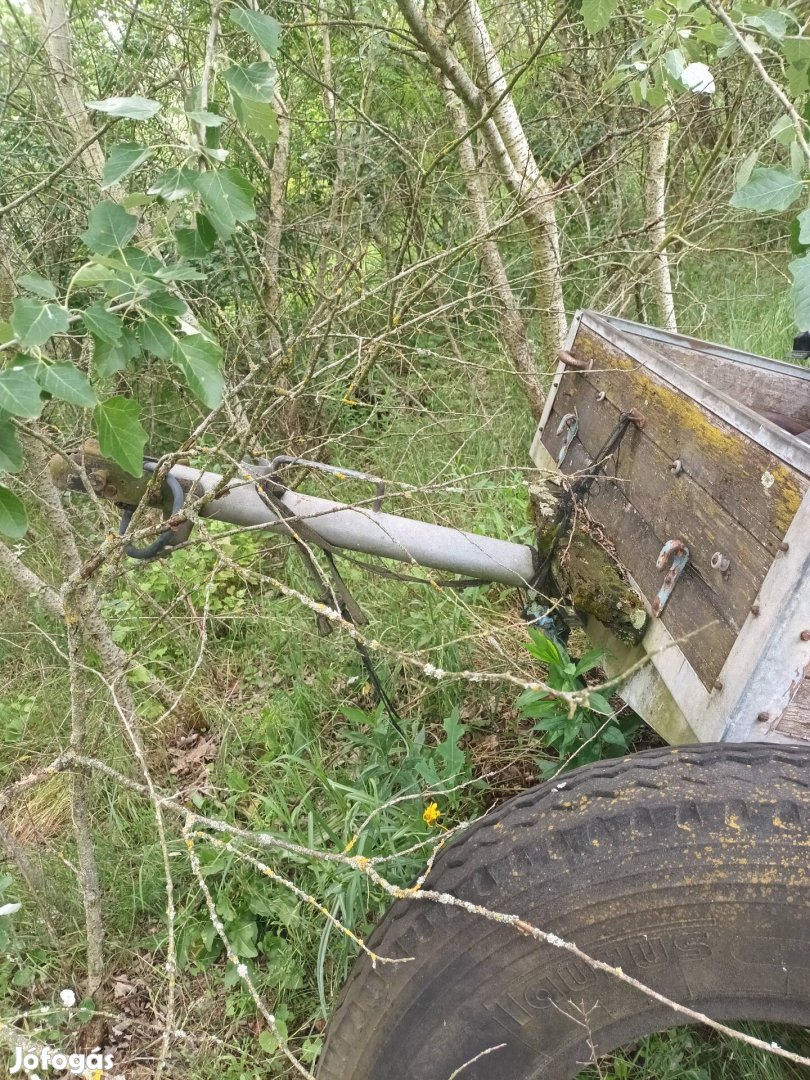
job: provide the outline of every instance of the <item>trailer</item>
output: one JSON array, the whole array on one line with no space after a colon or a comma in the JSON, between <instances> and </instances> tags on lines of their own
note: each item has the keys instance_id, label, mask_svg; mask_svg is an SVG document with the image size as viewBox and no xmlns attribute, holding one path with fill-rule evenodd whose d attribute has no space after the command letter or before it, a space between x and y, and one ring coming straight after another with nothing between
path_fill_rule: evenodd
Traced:
<instances>
[{"instance_id":1,"label":"trailer","mask_svg":"<svg viewBox=\"0 0 810 1080\"><path fill-rule=\"evenodd\" d=\"M573 319L530 454L557 494L537 546L516 544L387 513L382 479L288 457L247 461L232 479L175 462L147 462L143 477L133 479L102 458L93 444L51 467L63 487L93 491L124 506L124 533L143 498L164 507L165 520L146 548L131 540L127 553L136 558L164 556L186 541L196 515L285 533L306 552L350 550L516 587L540 600L571 579L575 529L608 560L613 610L583 601L578 612L592 641L606 648L606 669L625 701L671 745L589 765L521 794L461 831L436 858L425 881L403 891L360 955L330 1023L318 1080L570 1080L596 1055L685 1021L669 1001L716 1020L760 1020L810 1026L810 447L810 370L585 311ZM297 492L284 483L290 469L303 467L354 476L371 484L370 499L350 506ZM352 622L353 604L336 569L325 594L323 609ZM538 927L544 934L515 933L515 927ZM497 917L482 922L480 905Z\"/></svg>"}]
</instances>

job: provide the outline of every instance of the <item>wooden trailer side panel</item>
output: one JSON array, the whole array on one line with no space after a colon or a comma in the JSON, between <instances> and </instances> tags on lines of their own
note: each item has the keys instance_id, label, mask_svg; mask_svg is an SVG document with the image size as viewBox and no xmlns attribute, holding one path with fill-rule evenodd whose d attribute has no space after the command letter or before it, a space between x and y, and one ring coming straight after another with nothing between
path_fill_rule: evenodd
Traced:
<instances>
[{"instance_id":1,"label":"wooden trailer side panel","mask_svg":"<svg viewBox=\"0 0 810 1080\"><path fill-rule=\"evenodd\" d=\"M624 352L592 330L581 325L569 351L590 369L565 373L561 379L545 429L544 443L556 458L565 438L564 416L576 414L579 428L563 463L563 472L588 471L624 413L637 408L646 420L642 430L631 426L588 500L588 512L603 527L620 560L649 599L655 596L664 578L655 562L666 540L682 539L690 548L690 561L661 617L706 688L712 688L753 605L808 486L807 479L690 398L679 393L658 374L629 359ZM718 552L731 562L727 573L711 568L712 557Z\"/></svg>"},{"instance_id":2,"label":"wooden trailer side panel","mask_svg":"<svg viewBox=\"0 0 810 1080\"><path fill-rule=\"evenodd\" d=\"M672 741L683 741L691 730L702 740L719 738L787 741L810 737L810 649L801 632L810 621L810 449L756 413L757 406L802 419L810 416L810 371L584 312L574 320L566 346L583 370L559 365L531 453L542 468L559 457L566 440L566 417L576 416L578 428L562 459L562 473L586 476L623 414L634 408L646 418L641 430L631 426L588 494L586 510L650 606L663 581L655 562L666 540L682 539L690 548L690 560L660 618L653 620L642 647L652 659L643 676L636 672L626 684L624 698ZM614 642L611 675L623 666L626 649ZM726 573L710 565L716 552L730 561Z\"/></svg>"}]
</instances>

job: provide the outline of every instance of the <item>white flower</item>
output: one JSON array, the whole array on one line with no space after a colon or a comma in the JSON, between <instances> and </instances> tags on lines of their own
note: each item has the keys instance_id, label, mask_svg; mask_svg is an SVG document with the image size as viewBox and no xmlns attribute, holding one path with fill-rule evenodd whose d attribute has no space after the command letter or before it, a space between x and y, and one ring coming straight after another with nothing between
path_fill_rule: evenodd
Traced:
<instances>
[{"instance_id":1,"label":"white flower","mask_svg":"<svg viewBox=\"0 0 810 1080\"><path fill-rule=\"evenodd\" d=\"M0 916L6 916L11 915L17 912L21 909L21 903L10 903L0 906Z\"/></svg>"},{"instance_id":2,"label":"white flower","mask_svg":"<svg viewBox=\"0 0 810 1080\"><path fill-rule=\"evenodd\" d=\"M65 989L60 992L60 1000L65 1007L70 1008L74 1007L76 1004L76 995L72 989Z\"/></svg>"},{"instance_id":3,"label":"white flower","mask_svg":"<svg viewBox=\"0 0 810 1080\"><path fill-rule=\"evenodd\" d=\"M685 88L699 94L713 94L715 90L715 80L708 66L701 62L694 62L687 65L681 73L681 80Z\"/></svg>"}]
</instances>

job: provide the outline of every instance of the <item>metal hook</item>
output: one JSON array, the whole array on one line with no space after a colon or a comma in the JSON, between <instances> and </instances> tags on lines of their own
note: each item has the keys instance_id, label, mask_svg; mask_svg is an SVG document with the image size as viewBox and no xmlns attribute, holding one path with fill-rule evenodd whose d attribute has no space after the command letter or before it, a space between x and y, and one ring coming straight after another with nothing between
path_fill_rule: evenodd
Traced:
<instances>
[{"instance_id":1,"label":"metal hook","mask_svg":"<svg viewBox=\"0 0 810 1080\"><path fill-rule=\"evenodd\" d=\"M578 431L578 421L575 413L568 413L561 419L556 431L557 435L562 435L565 430L566 434L558 455L557 462L558 467L561 467L567 455L569 449Z\"/></svg>"},{"instance_id":2,"label":"metal hook","mask_svg":"<svg viewBox=\"0 0 810 1080\"><path fill-rule=\"evenodd\" d=\"M656 566L659 571L667 571L664 581L652 605L653 613L656 617L660 616L671 596L675 586L690 558L689 549L681 539L673 539L665 543L657 559Z\"/></svg>"}]
</instances>

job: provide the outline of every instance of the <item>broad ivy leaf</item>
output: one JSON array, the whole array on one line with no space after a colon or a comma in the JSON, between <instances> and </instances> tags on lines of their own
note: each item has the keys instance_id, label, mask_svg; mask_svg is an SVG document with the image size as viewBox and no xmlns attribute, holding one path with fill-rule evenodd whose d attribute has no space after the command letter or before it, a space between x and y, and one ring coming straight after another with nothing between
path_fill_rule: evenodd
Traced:
<instances>
[{"instance_id":1,"label":"broad ivy leaf","mask_svg":"<svg viewBox=\"0 0 810 1080\"><path fill-rule=\"evenodd\" d=\"M195 216L196 228L186 227L178 228L175 233L178 252L182 257L194 259L202 258L214 248L217 240L217 233L206 216L198 212Z\"/></svg>"},{"instance_id":2,"label":"broad ivy leaf","mask_svg":"<svg viewBox=\"0 0 810 1080\"><path fill-rule=\"evenodd\" d=\"M209 408L215 408L221 403L224 380L221 369L222 355L220 347L200 333L176 339L171 359L181 370L189 387L198 399Z\"/></svg>"},{"instance_id":3,"label":"broad ivy leaf","mask_svg":"<svg viewBox=\"0 0 810 1080\"><path fill-rule=\"evenodd\" d=\"M205 110L193 110L186 112L186 116L194 123L208 127L219 127L225 122L225 118L215 113Z\"/></svg>"},{"instance_id":4,"label":"broad ivy leaf","mask_svg":"<svg viewBox=\"0 0 810 1080\"><path fill-rule=\"evenodd\" d=\"M23 460L22 448L19 442L13 425L7 419L0 419L0 472L16 473L22 468Z\"/></svg>"},{"instance_id":5,"label":"broad ivy leaf","mask_svg":"<svg viewBox=\"0 0 810 1080\"><path fill-rule=\"evenodd\" d=\"M97 254L108 255L123 249L129 242L136 232L138 221L136 217L127 213L120 205L112 201L106 201L99 204L91 210L88 221L88 229L79 237L89 249Z\"/></svg>"},{"instance_id":6,"label":"broad ivy leaf","mask_svg":"<svg viewBox=\"0 0 810 1080\"><path fill-rule=\"evenodd\" d=\"M798 241L802 244L806 244L810 245L810 209L806 209L797 216L798 226L799 224Z\"/></svg>"},{"instance_id":7,"label":"broad ivy leaf","mask_svg":"<svg viewBox=\"0 0 810 1080\"><path fill-rule=\"evenodd\" d=\"M269 103L273 101L276 82L276 69L271 63L263 61L244 66L236 64L228 68L221 73L221 77L231 90L241 98L258 102Z\"/></svg>"},{"instance_id":8,"label":"broad ivy leaf","mask_svg":"<svg viewBox=\"0 0 810 1080\"><path fill-rule=\"evenodd\" d=\"M278 120L274 105L241 98L237 93L232 93L232 99L235 112L240 122L248 131L265 139L271 148L275 146L278 136Z\"/></svg>"},{"instance_id":9,"label":"broad ivy leaf","mask_svg":"<svg viewBox=\"0 0 810 1080\"><path fill-rule=\"evenodd\" d=\"M116 344L121 340L123 329L123 324L120 318L107 310L102 303L98 302L91 305L81 313L82 320L90 333L95 337L109 344Z\"/></svg>"},{"instance_id":10,"label":"broad ivy leaf","mask_svg":"<svg viewBox=\"0 0 810 1080\"><path fill-rule=\"evenodd\" d=\"M752 171L749 181L733 195L731 201L731 206L758 211L782 211L787 209L801 193L802 185L789 170L782 167L756 168Z\"/></svg>"},{"instance_id":11,"label":"broad ivy leaf","mask_svg":"<svg viewBox=\"0 0 810 1080\"><path fill-rule=\"evenodd\" d=\"M248 32L267 54L274 58L277 52L280 27L278 22L270 16L241 8L232 8L229 14L231 21Z\"/></svg>"},{"instance_id":12,"label":"broad ivy leaf","mask_svg":"<svg viewBox=\"0 0 810 1080\"><path fill-rule=\"evenodd\" d=\"M178 200L195 191L200 174L197 170L186 167L169 170L158 177L148 189L148 194L157 196L169 202Z\"/></svg>"},{"instance_id":13,"label":"broad ivy leaf","mask_svg":"<svg viewBox=\"0 0 810 1080\"><path fill-rule=\"evenodd\" d=\"M0 485L0 532L12 539L17 540L22 538L26 533L28 526L27 514L24 506L20 499L6 487Z\"/></svg>"},{"instance_id":14,"label":"broad ivy leaf","mask_svg":"<svg viewBox=\"0 0 810 1080\"><path fill-rule=\"evenodd\" d=\"M58 304L48 303L33 298L21 297L13 301L10 323L15 336L20 346L25 349L41 346L53 335L68 330L68 312Z\"/></svg>"},{"instance_id":15,"label":"broad ivy leaf","mask_svg":"<svg viewBox=\"0 0 810 1080\"><path fill-rule=\"evenodd\" d=\"M15 416L30 418L40 417L43 405L40 393L40 388L29 367L16 364L0 372L0 410Z\"/></svg>"},{"instance_id":16,"label":"broad ivy leaf","mask_svg":"<svg viewBox=\"0 0 810 1080\"><path fill-rule=\"evenodd\" d=\"M143 349L163 360L171 359L176 340L174 335L165 324L158 319L148 315L138 327L138 338Z\"/></svg>"},{"instance_id":17,"label":"broad ivy leaf","mask_svg":"<svg viewBox=\"0 0 810 1080\"><path fill-rule=\"evenodd\" d=\"M156 115L161 109L161 104L154 100L138 95L127 97L115 96L100 100L92 100L85 103L87 108L105 113L109 115L137 120L146 120Z\"/></svg>"},{"instance_id":18,"label":"broad ivy leaf","mask_svg":"<svg viewBox=\"0 0 810 1080\"><path fill-rule=\"evenodd\" d=\"M85 374L69 362L60 362L49 365L42 364L37 370L37 379L41 387L57 399L73 404L86 407L91 407L97 404L96 395Z\"/></svg>"},{"instance_id":19,"label":"broad ivy leaf","mask_svg":"<svg viewBox=\"0 0 810 1080\"><path fill-rule=\"evenodd\" d=\"M140 423L140 409L136 402L121 396L116 396L97 405L94 411L94 419L102 455L110 458L132 476L139 477L143 474L143 451L147 441L147 434Z\"/></svg>"},{"instance_id":20,"label":"broad ivy leaf","mask_svg":"<svg viewBox=\"0 0 810 1080\"><path fill-rule=\"evenodd\" d=\"M101 185L101 189L104 190L112 186L141 166L152 154L151 149L135 142L122 142L113 147L105 162Z\"/></svg>"},{"instance_id":21,"label":"broad ivy leaf","mask_svg":"<svg viewBox=\"0 0 810 1080\"><path fill-rule=\"evenodd\" d=\"M810 255L806 255L793 261L788 265L793 278L792 294L796 326L800 330L810 329Z\"/></svg>"},{"instance_id":22,"label":"broad ivy leaf","mask_svg":"<svg viewBox=\"0 0 810 1080\"><path fill-rule=\"evenodd\" d=\"M583 20L589 34L593 37L607 27L618 5L618 0L582 0L581 9Z\"/></svg>"},{"instance_id":23,"label":"broad ivy leaf","mask_svg":"<svg viewBox=\"0 0 810 1080\"><path fill-rule=\"evenodd\" d=\"M235 169L219 169L209 171L200 175L197 182L197 188L209 212L208 216L217 231L226 238L231 235L239 223L255 219L256 215L253 205L255 190L242 173Z\"/></svg>"},{"instance_id":24,"label":"broad ivy leaf","mask_svg":"<svg viewBox=\"0 0 810 1080\"><path fill-rule=\"evenodd\" d=\"M56 299L57 293L55 286L51 281L36 273L31 273L23 275L17 279L17 284L26 291L34 293L47 299Z\"/></svg>"}]
</instances>

